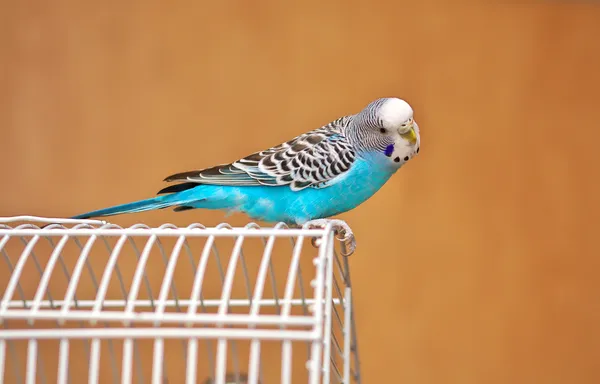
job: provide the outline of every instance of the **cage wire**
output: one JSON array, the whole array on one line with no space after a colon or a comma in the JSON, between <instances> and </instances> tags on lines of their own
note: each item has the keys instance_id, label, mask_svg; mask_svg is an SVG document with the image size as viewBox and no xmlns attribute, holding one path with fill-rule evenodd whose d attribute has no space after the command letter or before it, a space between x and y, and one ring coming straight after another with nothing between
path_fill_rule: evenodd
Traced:
<instances>
[{"instance_id":1,"label":"cage wire","mask_svg":"<svg viewBox=\"0 0 600 384\"><path fill-rule=\"evenodd\" d=\"M225 224L210 228L198 224L182 227L166 224L154 229L140 223L126 228L101 221L28 217L0 218L0 379L0 383L168 383L207 384L260 383L361 383L348 258L339 253L334 229L293 229L282 223L263 229L254 223L238 229ZM38 223L53 223L44 227Z\"/></svg>"}]
</instances>

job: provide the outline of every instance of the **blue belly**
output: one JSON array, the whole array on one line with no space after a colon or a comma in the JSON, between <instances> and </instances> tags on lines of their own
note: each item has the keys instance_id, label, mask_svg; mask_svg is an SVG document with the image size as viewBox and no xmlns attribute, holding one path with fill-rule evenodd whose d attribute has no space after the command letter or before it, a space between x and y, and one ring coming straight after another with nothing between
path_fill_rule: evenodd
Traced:
<instances>
[{"instance_id":1,"label":"blue belly","mask_svg":"<svg viewBox=\"0 0 600 384\"><path fill-rule=\"evenodd\" d=\"M244 186L240 187L201 185L193 189L180 193L182 198L189 198L195 195L202 198L197 201L186 205L196 208L225 210L231 212L241 212L253 219L269 222L281 222L300 225L310 220L330 217L353 209L368 199L383 186L399 167L392 165L388 159L377 154L367 158L357 158L349 172L332 185L321 189L309 188L294 192L287 186L276 187L262 186Z\"/></svg>"}]
</instances>

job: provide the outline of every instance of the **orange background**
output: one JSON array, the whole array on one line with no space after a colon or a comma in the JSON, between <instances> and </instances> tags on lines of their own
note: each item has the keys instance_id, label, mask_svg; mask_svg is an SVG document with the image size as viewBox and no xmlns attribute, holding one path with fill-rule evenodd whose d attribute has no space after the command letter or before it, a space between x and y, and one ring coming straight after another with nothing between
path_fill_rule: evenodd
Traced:
<instances>
[{"instance_id":1,"label":"orange background","mask_svg":"<svg viewBox=\"0 0 600 384\"><path fill-rule=\"evenodd\" d=\"M421 154L410 162L368 202L341 216L354 228L359 248L351 260L363 378L366 383L600 383L600 284L600 255L598 251L600 176L598 157L600 85L600 5L549 1L526 5L449 5L438 0L416 5L378 1L288 3L272 1L257 4L228 2L89 2L61 0L0 3L0 115L3 187L0 191L0 215L66 216L150 196L163 187L162 178L173 173L231 161L361 109L374 98L397 95L413 105L422 136ZM110 219L120 225L200 222L209 226L224 221L243 226L249 220L240 214L229 218L218 212L165 210Z\"/></svg>"}]
</instances>

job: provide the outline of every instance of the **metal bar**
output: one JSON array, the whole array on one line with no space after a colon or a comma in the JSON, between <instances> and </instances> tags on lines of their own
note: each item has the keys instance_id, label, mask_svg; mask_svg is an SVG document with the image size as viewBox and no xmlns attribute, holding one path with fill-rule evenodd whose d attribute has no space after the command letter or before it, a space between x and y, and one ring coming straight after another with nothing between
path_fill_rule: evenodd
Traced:
<instances>
[{"instance_id":1,"label":"metal bar","mask_svg":"<svg viewBox=\"0 0 600 384\"><path fill-rule=\"evenodd\" d=\"M271 257L272 250L275 242L275 237L271 236L265 245L262 259L260 264L253 297L252 305L250 311L250 316L258 316L260 309L260 301L262 298L265 283ZM260 366L260 341L254 338L251 343L248 373L250 383L254 383L258 381ZM279 223L276 228L283 224Z\"/></svg>"},{"instance_id":2,"label":"metal bar","mask_svg":"<svg viewBox=\"0 0 600 384\"><path fill-rule=\"evenodd\" d=\"M0 383L4 383L4 376L5 362L7 358L6 349L6 342L4 339L0 339Z\"/></svg>"},{"instance_id":3,"label":"metal bar","mask_svg":"<svg viewBox=\"0 0 600 384\"><path fill-rule=\"evenodd\" d=\"M33 337L30 334L28 343L27 354L27 363L26 368L27 366L26 377L26 384L35 384L35 381L37 369L36 365L37 361L37 338ZM56 334L55 330L52 331Z\"/></svg>"},{"instance_id":4,"label":"metal bar","mask_svg":"<svg viewBox=\"0 0 600 384\"><path fill-rule=\"evenodd\" d=\"M66 292L64 305L61 308L61 315L64 316L69 312L69 308L75 294L83 269L86 260L91 250L91 249L97 238L98 237L94 235L89 238L87 242L78 259L72 274L71 279ZM59 318L59 324L62 325L65 323Z\"/></svg>"},{"instance_id":5,"label":"metal bar","mask_svg":"<svg viewBox=\"0 0 600 384\"><path fill-rule=\"evenodd\" d=\"M356 328L356 324L353 305L350 301L351 321L351 332L352 344L351 348L354 353L355 371L356 369L355 377L355 381L360 382L360 360L358 350ZM349 265L348 257L344 257L344 267L346 274L347 287L351 289L351 283Z\"/></svg>"},{"instance_id":6,"label":"metal bar","mask_svg":"<svg viewBox=\"0 0 600 384\"><path fill-rule=\"evenodd\" d=\"M123 353L121 375L121 384L130 384L132 381L132 373L133 351L133 339L129 337L131 334L128 329L126 329L128 338L125 339L123 347Z\"/></svg>"},{"instance_id":7,"label":"metal bar","mask_svg":"<svg viewBox=\"0 0 600 384\"><path fill-rule=\"evenodd\" d=\"M133 313L134 306L133 302L137 297L143 276L145 275L145 269L146 263L153 245L157 238L157 235L151 235L146 244L143 251L138 260L132 283L129 291L128 302L124 312L131 314ZM133 348L133 341L131 337L127 337L124 342L123 349L123 360L122 375L121 379L123 383L131 384L131 371ZM128 321L123 324L129 326L130 324ZM131 335L132 331L127 333Z\"/></svg>"},{"instance_id":8,"label":"metal bar","mask_svg":"<svg viewBox=\"0 0 600 384\"><path fill-rule=\"evenodd\" d=\"M11 300L25 264L35 245L39 240L40 236L34 236L32 240L28 244L25 248L20 257L12 273L5 291L2 301L0 301L0 324L2 324L2 315L6 312L7 308L8 301ZM10 236L5 236L0 242L0 249L3 248L7 241L9 240Z\"/></svg>"},{"instance_id":9,"label":"metal bar","mask_svg":"<svg viewBox=\"0 0 600 384\"><path fill-rule=\"evenodd\" d=\"M40 303L43 298L46 291L53 271L56 263L61 253L69 238L69 236L67 235L62 237L52 253L45 268L42 276L38 285L38 288L34 297L33 302L31 308L31 316L29 322L28 320L29 325L33 325L34 316L40 307Z\"/></svg>"},{"instance_id":10,"label":"metal bar","mask_svg":"<svg viewBox=\"0 0 600 384\"><path fill-rule=\"evenodd\" d=\"M302 247L305 238L301 235L296 241L288 273L288 277L284 292L284 298L288 303L283 305L282 310L282 318L286 320L289 319L290 315L291 307L289 303L293 295ZM291 379L292 349L291 340L284 340L282 347L282 383L290 383ZM319 327L319 322L315 315L314 321L315 327Z\"/></svg>"},{"instance_id":11,"label":"metal bar","mask_svg":"<svg viewBox=\"0 0 600 384\"><path fill-rule=\"evenodd\" d=\"M152 384L162 384L162 374L164 355L163 357L164 347L164 343L163 338L156 337L154 343L153 357L152 374Z\"/></svg>"},{"instance_id":12,"label":"metal bar","mask_svg":"<svg viewBox=\"0 0 600 384\"><path fill-rule=\"evenodd\" d=\"M332 251L333 232L331 223L326 226L327 231L322 240L319 250L318 256L314 261L315 266L317 271L315 281L314 296L317 300L313 307L313 314L318 321L314 331L318 335L318 339L314 341L311 346L311 359L309 362L309 380L310 384L319 384L320 378L320 362L322 346L321 339L323 331L323 327L321 321L323 314L323 308L320 301L324 298L325 263L327 258L327 253Z\"/></svg>"},{"instance_id":13,"label":"metal bar","mask_svg":"<svg viewBox=\"0 0 600 384\"><path fill-rule=\"evenodd\" d=\"M74 339L88 339L92 338L107 339L113 338L146 339L151 339L158 337L169 339L175 339L192 337L201 338L229 338L241 340L246 340L256 338L267 340L281 340L285 339L296 340L319 340L321 336L313 331L289 330L255 330L228 328L219 329L209 328L139 328L77 329L62 329L60 333L53 329L24 329L0 331L0 338L7 340L25 340L29 339L44 340L54 340L59 338Z\"/></svg>"},{"instance_id":14,"label":"metal bar","mask_svg":"<svg viewBox=\"0 0 600 384\"><path fill-rule=\"evenodd\" d=\"M57 381L58 384L68 384L68 373L69 343L69 339L61 339L59 349L59 359Z\"/></svg>"},{"instance_id":15,"label":"metal bar","mask_svg":"<svg viewBox=\"0 0 600 384\"><path fill-rule=\"evenodd\" d=\"M316 303L318 300L311 298L286 300L282 299L261 299L257 302L261 307L266 306L278 306L288 303L292 306L307 306ZM122 308L126 306L128 302L127 300L103 300L99 305L97 300L77 300L78 308L94 307L113 308ZM11 309L18 308L29 308L32 304L34 300L10 300L8 304L7 308ZM230 299L229 307L249 307L255 304L255 300L243 299ZM44 300L40 301L40 308L57 307L64 305L65 300L52 300L53 306L49 300ZM150 307L159 303L159 301L143 300L132 300L136 308ZM200 299L199 296L195 299L177 301L183 307L188 307L193 306L197 309L197 303ZM222 302L218 299L206 299L203 300L206 307L218 307ZM172 307L176 306L176 301L171 299L163 301L166 307ZM333 303L339 305L344 303L344 299L333 298ZM326 301L322 300L323 304Z\"/></svg>"},{"instance_id":16,"label":"metal bar","mask_svg":"<svg viewBox=\"0 0 600 384\"><path fill-rule=\"evenodd\" d=\"M231 296L232 287L238 260L240 255L244 239L244 236L238 236L231 255L223 286L221 298L221 304L218 309L218 313L221 315L225 315L228 310L228 302ZM216 376L215 379L217 383L223 383L225 378L226 366L227 342L226 338L219 338L217 348Z\"/></svg>"},{"instance_id":17,"label":"metal bar","mask_svg":"<svg viewBox=\"0 0 600 384\"><path fill-rule=\"evenodd\" d=\"M210 236L205 243L194 278L191 294L191 299L188 307L187 318L191 319L197 316L196 312L199 299L201 296L201 292L207 265L214 241L215 237L214 236ZM196 383L196 359L198 348L198 338L191 338L188 342L188 357L186 371L186 383L189 384ZM191 327L194 323L186 321L186 327ZM215 306L221 302L215 300Z\"/></svg>"},{"instance_id":18,"label":"metal bar","mask_svg":"<svg viewBox=\"0 0 600 384\"><path fill-rule=\"evenodd\" d=\"M106 265L95 300L89 302L93 307L93 311L92 318L101 313L101 309L103 306L106 295L111 278L112 272L117 264L117 260L125 243L127 240L127 236L123 235L118 240L109 257L109 259ZM79 301L79 306L82 307L88 306L83 301ZM95 325L97 321L93 320L90 324ZM122 302L124 307L127 303L124 299Z\"/></svg>"},{"instance_id":19,"label":"metal bar","mask_svg":"<svg viewBox=\"0 0 600 384\"><path fill-rule=\"evenodd\" d=\"M165 273L159 294L158 302L156 304L155 314L157 318L154 323L155 326L159 326L161 322L160 319L164 318L164 311L165 307L164 302L168 297L169 291L171 287L172 279L181 249L186 239L185 236L180 236L175 245L166 266ZM164 359L163 355L164 349L164 341L160 338L156 338L154 342L152 381L153 384L161 384L162 380L162 367Z\"/></svg>"},{"instance_id":20,"label":"metal bar","mask_svg":"<svg viewBox=\"0 0 600 384\"><path fill-rule=\"evenodd\" d=\"M197 364L198 340L197 338L189 338L188 341L188 347L186 367L186 384L196 384L196 378L197 372L196 368Z\"/></svg>"},{"instance_id":21,"label":"metal bar","mask_svg":"<svg viewBox=\"0 0 600 384\"><path fill-rule=\"evenodd\" d=\"M332 313L332 301L331 303L333 288L333 278L334 274L333 267L333 238L328 245L331 251L326 253L327 261L327 270L325 287L326 289L325 318L324 323L325 321L323 340L324 345L323 368L323 382L328 383L330 382L330 365L331 353Z\"/></svg>"},{"instance_id":22,"label":"metal bar","mask_svg":"<svg viewBox=\"0 0 600 384\"><path fill-rule=\"evenodd\" d=\"M346 303L344 309L344 350L344 383L350 383L350 370L351 362L350 360L351 344L351 290L348 286L345 289L345 297Z\"/></svg>"},{"instance_id":23,"label":"metal bar","mask_svg":"<svg viewBox=\"0 0 600 384\"><path fill-rule=\"evenodd\" d=\"M274 236L279 237L296 237L300 236L311 237L323 237L326 231L319 229L285 229L277 230L269 228L251 229L240 228L226 229L219 229L213 228L199 229L178 228L174 229L168 228L133 229L129 228L115 229L106 229L102 228L92 229L37 229L16 227L12 229L0 229L0 236L12 236L16 237L31 236L61 236L66 235L89 236L120 236L124 235L131 236L140 236L147 237L152 235L159 236L171 236L202 237L213 235L216 237L233 237L237 236L254 237Z\"/></svg>"},{"instance_id":24,"label":"metal bar","mask_svg":"<svg viewBox=\"0 0 600 384\"><path fill-rule=\"evenodd\" d=\"M88 384L97 384L98 382L99 371L100 349L100 339L96 338L92 340L90 355L89 367L88 378Z\"/></svg>"}]
</instances>

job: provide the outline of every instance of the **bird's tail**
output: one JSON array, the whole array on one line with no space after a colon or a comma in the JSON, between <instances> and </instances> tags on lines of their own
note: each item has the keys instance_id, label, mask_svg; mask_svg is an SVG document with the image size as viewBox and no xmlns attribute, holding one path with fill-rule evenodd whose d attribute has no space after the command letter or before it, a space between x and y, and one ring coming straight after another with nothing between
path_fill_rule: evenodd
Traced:
<instances>
[{"instance_id":1,"label":"bird's tail","mask_svg":"<svg viewBox=\"0 0 600 384\"><path fill-rule=\"evenodd\" d=\"M97 217L102 217L122 214L133 213L165 208L183 204L186 203L179 198L176 193L171 195L165 195L119 205L101 209L77 215L72 217L74 219L85 219Z\"/></svg>"}]
</instances>

